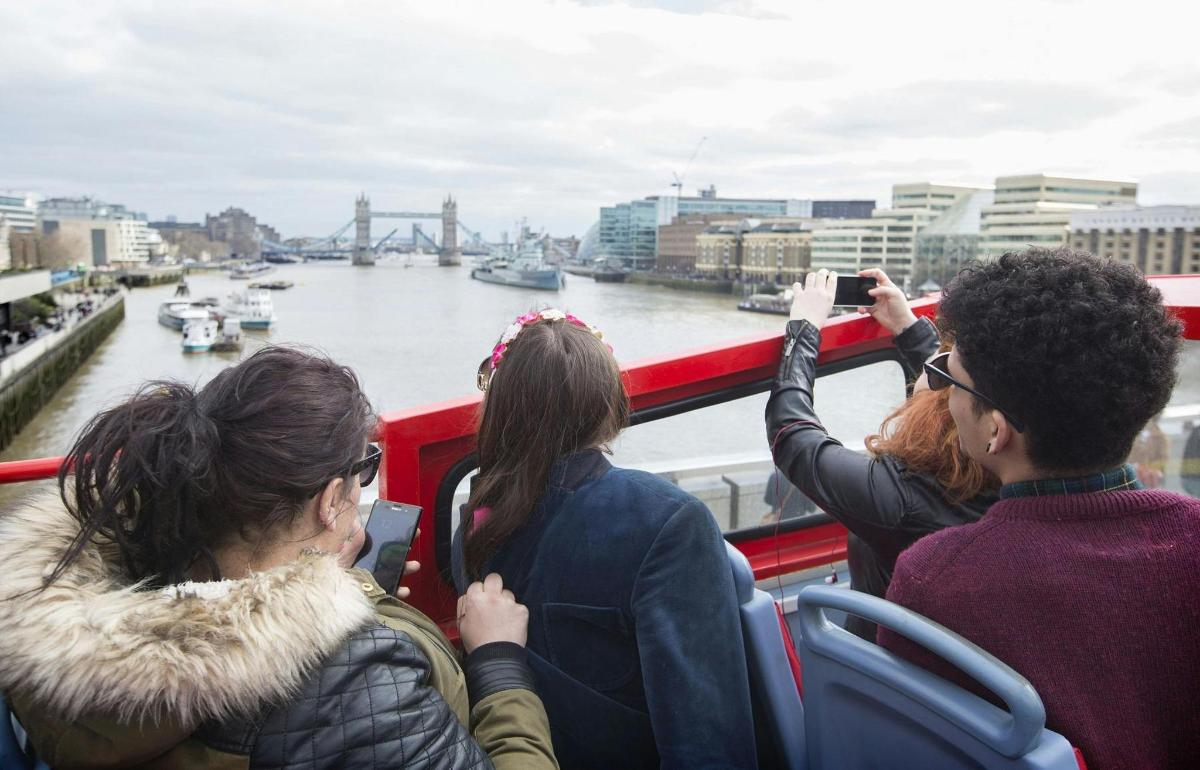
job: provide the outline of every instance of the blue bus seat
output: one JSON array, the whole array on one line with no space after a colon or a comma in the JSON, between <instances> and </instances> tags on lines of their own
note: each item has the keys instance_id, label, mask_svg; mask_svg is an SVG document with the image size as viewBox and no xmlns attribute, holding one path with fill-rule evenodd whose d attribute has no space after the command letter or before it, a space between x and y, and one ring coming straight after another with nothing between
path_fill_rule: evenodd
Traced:
<instances>
[{"instance_id":1,"label":"blue bus seat","mask_svg":"<svg viewBox=\"0 0 1200 770\"><path fill-rule=\"evenodd\" d=\"M1078 770L1075 752L1065 737L1046 729L1044 704L1028 680L990 654L950 630L900 606L860 592L809 585L798 594L799 645L804 674L806 735L810 768L886 767L891 768L983 768L999 770ZM999 697L1007 711L831 623L825 616L826 608L852 613L897 632L944 658Z\"/></svg>"},{"instance_id":2,"label":"blue bus seat","mask_svg":"<svg viewBox=\"0 0 1200 770\"><path fill-rule=\"evenodd\" d=\"M804 728L804 709L788 657L780 622L773 597L755 587L753 572L746 557L732 545L726 543L738 600L754 712L756 739L760 766L803 770L807 767Z\"/></svg>"},{"instance_id":3,"label":"blue bus seat","mask_svg":"<svg viewBox=\"0 0 1200 770\"><path fill-rule=\"evenodd\" d=\"M35 762L24 749L24 732L16 722L2 692L0 692L0 767L4 770L50 770L45 763L39 761Z\"/></svg>"}]
</instances>

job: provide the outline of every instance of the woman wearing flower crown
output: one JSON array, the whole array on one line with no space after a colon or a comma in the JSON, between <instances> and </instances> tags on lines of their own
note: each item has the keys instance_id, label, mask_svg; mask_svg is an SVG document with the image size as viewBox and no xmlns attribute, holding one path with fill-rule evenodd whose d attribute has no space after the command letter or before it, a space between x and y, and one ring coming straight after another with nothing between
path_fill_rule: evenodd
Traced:
<instances>
[{"instance_id":1,"label":"woman wearing flower crown","mask_svg":"<svg viewBox=\"0 0 1200 770\"><path fill-rule=\"evenodd\" d=\"M754 767L756 762L753 723L744 652L732 575L720 530L704 503L654 474L613 467L603 454L628 421L629 405L616 360L596 329L556 309L519 316L479 368L477 385L485 391L478 426L479 471L454 542L454 575L460 590L476 576L496 571L530 613L528 652L535 683L549 716L556 755L564 768L663 767Z\"/></svg>"}]
</instances>

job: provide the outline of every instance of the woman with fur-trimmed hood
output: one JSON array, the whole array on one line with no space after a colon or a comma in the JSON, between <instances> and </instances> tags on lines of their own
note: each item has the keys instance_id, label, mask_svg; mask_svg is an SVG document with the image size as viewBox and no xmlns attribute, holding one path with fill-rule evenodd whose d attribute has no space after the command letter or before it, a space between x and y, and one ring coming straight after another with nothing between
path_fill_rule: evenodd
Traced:
<instances>
[{"instance_id":1,"label":"woman with fur-trimmed hood","mask_svg":"<svg viewBox=\"0 0 1200 770\"><path fill-rule=\"evenodd\" d=\"M367 444L376 418L352 371L325 358L285 348L267 348L217 376L199 392L175 383L152 383L126 402L96 417L76 441L59 476L59 496L43 494L0 517L0 687L41 758L53 767L248 768L555 767L545 711L531 688L524 650L528 612L491 576L460 605L460 628L468 654L465 675L456 652L431 620L380 588L367 571L350 569L365 540L356 508L363 486L379 469L379 450Z\"/></svg>"}]
</instances>

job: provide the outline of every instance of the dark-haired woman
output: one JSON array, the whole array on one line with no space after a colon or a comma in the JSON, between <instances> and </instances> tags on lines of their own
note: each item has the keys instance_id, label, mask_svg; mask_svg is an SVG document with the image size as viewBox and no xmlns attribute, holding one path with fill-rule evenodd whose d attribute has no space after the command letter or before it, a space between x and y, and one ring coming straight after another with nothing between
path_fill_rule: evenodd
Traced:
<instances>
[{"instance_id":1,"label":"dark-haired woman","mask_svg":"<svg viewBox=\"0 0 1200 770\"><path fill-rule=\"evenodd\" d=\"M837 274L824 270L808 274L806 285L797 284L785 338L784 355L766 410L767 435L776 464L788 481L849 530L848 558L854 589L884 598L898 555L921 537L941 529L978 520L996 499L999 481L960 450L958 433L948 407L949 390L930 391L921 376L911 397L884 421L880 434L866 438L867 455L848 449L826 432L815 411L813 390L822 327L832 309ZM938 334L930 321L916 319L903 294L881 270L865 270L860 275L877 279L878 286L870 291L876 303L867 311L895 336L895 343L912 375L920 371L925 360L939 350ZM876 625L850 615L846 629L874 642Z\"/></svg>"},{"instance_id":2,"label":"dark-haired woman","mask_svg":"<svg viewBox=\"0 0 1200 770\"><path fill-rule=\"evenodd\" d=\"M530 612L528 653L538 692L546 705L555 751L565 768L739 768L755 766L756 756L747 672L732 574L719 527L702 502L653 474L611 466L603 452L626 424L629 406L617 362L597 331L562 311L548 310L519 317L479 369L479 385L485 392L478 424L479 469L455 545L455 573L459 586L488 572L498 572Z\"/></svg>"},{"instance_id":3,"label":"dark-haired woman","mask_svg":"<svg viewBox=\"0 0 1200 770\"><path fill-rule=\"evenodd\" d=\"M546 719L524 662L525 612L491 575L460 603L462 637L468 650L466 679L452 647L428 618L384 592L366 571L349 569L365 539L356 510L362 488L379 469L380 451L367 443L376 419L352 371L325 358L286 348L267 348L219 374L198 392L177 383L151 383L126 402L97 416L78 437L59 476L59 499L47 495L0 516L0 686L43 760L55 767L254 768L452 768L489 766L489 756L501 768L554 767Z\"/></svg>"}]
</instances>

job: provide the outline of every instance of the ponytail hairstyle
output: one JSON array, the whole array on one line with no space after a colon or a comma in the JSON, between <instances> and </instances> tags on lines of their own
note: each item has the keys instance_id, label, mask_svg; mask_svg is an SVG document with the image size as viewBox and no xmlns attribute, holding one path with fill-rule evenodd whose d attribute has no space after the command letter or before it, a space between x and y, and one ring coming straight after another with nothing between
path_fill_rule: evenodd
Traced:
<instances>
[{"instance_id":1,"label":"ponytail hairstyle","mask_svg":"<svg viewBox=\"0 0 1200 770\"><path fill-rule=\"evenodd\" d=\"M58 476L59 492L70 514L80 522L80 530L46 582L57 580L94 539L113 546L128 577L154 587L183 582L194 566L215 579L221 578L214 551L239 539L264 545L273 527L290 525L311 499L336 477L348 478L349 467L361 458L377 419L353 371L318 354L273 345L224 370L197 392L182 383L163 381L146 383L129 400L94 417L75 441Z\"/></svg>"},{"instance_id":2,"label":"ponytail hairstyle","mask_svg":"<svg viewBox=\"0 0 1200 770\"><path fill-rule=\"evenodd\" d=\"M958 506L983 492L998 489L1000 480L963 452L959 444L959 434L949 409L949 399L952 388L934 391L926 389L917 391L885 419L878 434L870 436L864 441L868 452L875 457L886 454L899 458L912 470L934 476L947 503Z\"/></svg>"},{"instance_id":3,"label":"ponytail hairstyle","mask_svg":"<svg viewBox=\"0 0 1200 770\"><path fill-rule=\"evenodd\" d=\"M503 363L491 370L479 414L477 440L480 471L473 485L464 522L464 564L471 579L478 579L486 562L528 518L549 485L551 468L556 461L574 452L607 444L615 439L628 422L629 405L620 370L611 350L593 331L573 318L542 319L524 326L519 335L501 344ZM488 515L477 523L473 512L490 507Z\"/></svg>"}]
</instances>

